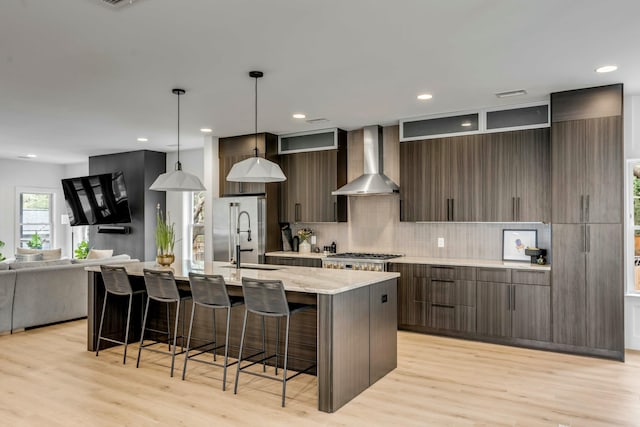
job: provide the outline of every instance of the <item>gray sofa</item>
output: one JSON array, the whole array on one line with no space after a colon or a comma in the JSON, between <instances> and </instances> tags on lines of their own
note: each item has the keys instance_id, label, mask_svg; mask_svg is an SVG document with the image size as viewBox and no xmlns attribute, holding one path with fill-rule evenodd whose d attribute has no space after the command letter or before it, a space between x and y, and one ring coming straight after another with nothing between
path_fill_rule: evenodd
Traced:
<instances>
[{"instance_id":1,"label":"gray sofa","mask_svg":"<svg viewBox=\"0 0 640 427\"><path fill-rule=\"evenodd\" d=\"M0 271L0 333L14 332L26 328L79 318L87 317L88 279L88 273L84 270L88 265L111 264L123 264L139 261L128 257L118 256L116 257L89 261L81 263L37 266L33 267L4 270Z\"/></svg>"}]
</instances>

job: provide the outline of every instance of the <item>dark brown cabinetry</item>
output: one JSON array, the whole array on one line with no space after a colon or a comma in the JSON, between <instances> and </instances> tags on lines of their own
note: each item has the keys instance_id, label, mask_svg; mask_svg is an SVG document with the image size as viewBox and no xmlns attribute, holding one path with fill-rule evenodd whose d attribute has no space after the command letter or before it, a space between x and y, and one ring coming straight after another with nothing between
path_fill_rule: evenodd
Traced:
<instances>
[{"instance_id":1,"label":"dark brown cabinetry","mask_svg":"<svg viewBox=\"0 0 640 427\"><path fill-rule=\"evenodd\" d=\"M280 222L343 222L347 220L347 196L334 196L330 193L346 183L347 161L346 132L338 130L338 149L295 153L280 156L281 167L287 179L280 185Z\"/></svg>"},{"instance_id":2,"label":"dark brown cabinetry","mask_svg":"<svg viewBox=\"0 0 640 427\"><path fill-rule=\"evenodd\" d=\"M296 266L309 267L315 267L322 268L322 263L321 259L317 258L288 257L284 256L265 256L265 264L280 265Z\"/></svg>"},{"instance_id":3,"label":"dark brown cabinetry","mask_svg":"<svg viewBox=\"0 0 640 427\"><path fill-rule=\"evenodd\" d=\"M624 303L622 215L623 203L622 84L552 94L551 164L552 162L552 250L554 261L553 278L553 342L569 351L624 359L624 326L623 309Z\"/></svg>"},{"instance_id":4,"label":"dark brown cabinetry","mask_svg":"<svg viewBox=\"0 0 640 427\"><path fill-rule=\"evenodd\" d=\"M481 174L482 135L466 136L407 142L400 144L401 217L401 221L477 221L481 219L481 205L482 181L478 178Z\"/></svg>"},{"instance_id":5,"label":"dark brown cabinetry","mask_svg":"<svg viewBox=\"0 0 640 427\"><path fill-rule=\"evenodd\" d=\"M622 224L553 224L553 233L554 267L553 279L554 287L554 342L573 346L622 351L624 344L623 292L621 284L623 280L620 262L622 258Z\"/></svg>"},{"instance_id":6,"label":"dark brown cabinetry","mask_svg":"<svg viewBox=\"0 0 640 427\"><path fill-rule=\"evenodd\" d=\"M490 269L478 268L478 274L477 291L478 295L477 304L477 332L481 335L542 341L550 341L551 337L550 317L550 289L549 276L547 272L532 272L520 270L496 269ZM493 279L497 281L483 281L479 279ZM517 281L526 283L512 283Z\"/></svg>"},{"instance_id":7,"label":"dark brown cabinetry","mask_svg":"<svg viewBox=\"0 0 640 427\"><path fill-rule=\"evenodd\" d=\"M622 174L623 156L621 144L622 138L622 117L618 116L553 123L552 130L552 171L553 223L620 223L622 216Z\"/></svg>"},{"instance_id":8,"label":"dark brown cabinetry","mask_svg":"<svg viewBox=\"0 0 640 427\"><path fill-rule=\"evenodd\" d=\"M550 196L548 190L550 165L549 128L526 130L498 133L485 136L483 143L483 186L482 220L493 222L545 222L549 220Z\"/></svg>"},{"instance_id":9,"label":"dark brown cabinetry","mask_svg":"<svg viewBox=\"0 0 640 427\"><path fill-rule=\"evenodd\" d=\"M247 135L224 138L220 138L219 143L219 191L221 196L260 194L267 193L267 188L272 187L277 193L277 184L251 183L230 182L225 179L234 164L240 161L255 155L256 134ZM269 133L261 133L257 135L257 143L259 155L265 157L269 160L278 163L277 148L277 136ZM276 193L273 198L277 197Z\"/></svg>"},{"instance_id":10,"label":"dark brown cabinetry","mask_svg":"<svg viewBox=\"0 0 640 427\"><path fill-rule=\"evenodd\" d=\"M428 327L435 329L468 332L473 333L476 329L476 295L475 268L469 267L431 266L430 273L430 299L431 307Z\"/></svg>"},{"instance_id":11,"label":"dark brown cabinetry","mask_svg":"<svg viewBox=\"0 0 640 427\"><path fill-rule=\"evenodd\" d=\"M527 130L406 142L400 143L401 180L401 221L438 221L535 222L549 221L550 198L548 190L550 162L549 129L543 128Z\"/></svg>"},{"instance_id":12,"label":"dark brown cabinetry","mask_svg":"<svg viewBox=\"0 0 640 427\"><path fill-rule=\"evenodd\" d=\"M426 327L428 323L431 308L430 304L429 265L407 264L390 264L390 271L399 272L401 275L398 281L398 324L402 327Z\"/></svg>"}]
</instances>

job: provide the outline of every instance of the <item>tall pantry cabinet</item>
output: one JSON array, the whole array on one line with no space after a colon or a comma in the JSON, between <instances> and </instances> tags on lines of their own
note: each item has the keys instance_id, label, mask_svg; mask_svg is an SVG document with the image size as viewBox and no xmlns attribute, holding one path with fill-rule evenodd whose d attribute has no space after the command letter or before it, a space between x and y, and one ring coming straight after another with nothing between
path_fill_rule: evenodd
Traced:
<instances>
[{"instance_id":1,"label":"tall pantry cabinet","mask_svg":"<svg viewBox=\"0 0 640 427\"><path fill-rule=\"evenodd\" d=\"M555 93L551 95L552 115L551 138L552 238L553 267L552 271L553 342L569 351L610 357L623 360L624 350L623 212L623 171L622 84Z\"/></svg>"}]
</instances>

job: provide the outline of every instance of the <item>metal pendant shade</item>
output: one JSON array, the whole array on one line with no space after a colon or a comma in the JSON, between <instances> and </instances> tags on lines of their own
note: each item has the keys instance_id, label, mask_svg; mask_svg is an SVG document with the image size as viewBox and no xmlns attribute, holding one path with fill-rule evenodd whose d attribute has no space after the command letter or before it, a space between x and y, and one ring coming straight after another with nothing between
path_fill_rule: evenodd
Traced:
<instances>
[{"instance_id":1,"label":"metal pendant shade","mask_svg":"<svg viewBox=\"0 0 640 427\"><path fill-rule=\"evenodd\" d=\"M206 190L199 178L194 175L184 172L180 160L180 95L184 94L186 90L180 89L173 89L172 92L178 96L178 149L177 151L178 159L175 165L175 170L161 174L158 177L149 188L150 190L161 191L175 191L179 192L196 191L202 191Z\"/></svg>"},{"instance_id":2,"label":"metal pendant shade","mask_svg":"<svg viewBox=\"0 0 640 427\"><path fill-rule=\"evenodd\" d=\"M241 161L233 165L226 178L227 181L238 182L255 182L259 183L278 182L285 181L286 177L279 166L279 165L264 158L258 156L257 135L257 79L262 77L263 73L259 71L251 71L249 74L250 77L255 78L255 120L254 124L255 142L255 149L254 147L255 156Z\"/></svg>"}]
</instances>

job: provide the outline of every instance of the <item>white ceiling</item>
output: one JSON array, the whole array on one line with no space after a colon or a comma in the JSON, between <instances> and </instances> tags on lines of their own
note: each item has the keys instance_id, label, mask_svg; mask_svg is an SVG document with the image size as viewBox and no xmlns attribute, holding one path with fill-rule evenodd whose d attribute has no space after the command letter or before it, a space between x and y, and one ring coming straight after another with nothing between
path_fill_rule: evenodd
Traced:
<instances>
[{"instance_id":1,"label":"white ceiling","mask_svg":"<svg viewBox=\"0 0 640 427\"><path fill-rule=\"evenodd\" d=\"M176 135L176 97L170 89L180 86L188 91L181 99L181 148L195 148L204 145L200 127L212 127L218 137L253 133L253 81L246 73L254 69L266 72L259 82L259 131L282 133L336 126L347 129L435 113L544 99L552 91L623 82L626 94L640 94L640 24L640 0L267 0L138 0L130 6L114 8L96 0L0 0L0 158L13 158L34 152L42 162L75 163L94 155L146 148L163 151L175 151ZM500 101L493 93L523 88L529 93L525 96ZM305 112L308 118L324 117L331 121L313 126L290 116L295 112ZM592 71L598 66L612 63L620 66L617 72L601 75ZM417 93L433 93L432 101L416 101ZM141 135L150 139L147 144L135 141Z\"/></svg>"}]
</instances>

